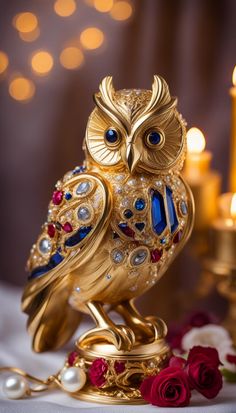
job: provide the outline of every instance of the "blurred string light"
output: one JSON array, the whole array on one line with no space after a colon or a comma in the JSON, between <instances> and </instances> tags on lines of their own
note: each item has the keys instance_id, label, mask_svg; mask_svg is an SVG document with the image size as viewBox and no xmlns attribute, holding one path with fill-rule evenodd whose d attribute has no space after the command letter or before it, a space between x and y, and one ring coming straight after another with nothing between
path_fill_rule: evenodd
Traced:
<instances>
[{"instance_id":1,"label":"blurred string light","mask_svg":"<svg viewBox=\"0 0 236 413\"><path fill-rule=\"evenodd\" d=\"M74 0L56 0L54 3L54 10L56 14L62 17L68 17L72 15L75 12L76 8L76 4Z\"/></svg>"},{"instance_id":2,"label":"blurred string light","mask_svg":"<svg viewBox=\"0 0 236 413\"><path fill-rule=\"evenodd\" d=\"M33 13L29 12L25 12L17 14L13 17L12 23L15 28L18 32L20 38L25 41L30 42L35 40L39 37L40 31L38 25L38 20L37 16Z\"/></svg>"},{"instance_id":3,"label":"blurred string light","mask_svg":"<svg viewBox=\"0 0 236 413\"><path fill-rule=\"evenodd\" d=\"M0 75L5 73L7 69L9 64L9 60L7 54L5 52L1 51L0 52Z\"/></svg>"},{"instance_id":4,"label":"blurred string light","mask_svg":"<svg viewBox=\"0 0 236 413\"><path fill-rule=\"evenodd\" d=\"M131 17L133 10L131 3L128 1L119 1L115 2L111 10L110 11L110 16L115 20L119 21L126 20Z\"/></svg>"},{"instance_id":5,"label":"blurred string light","mask_svg":"<svg viewBox=\"0 0 236 413\"><path fill-rule=\"evenodd\" d=\"M93 4L96 10L102 13L104 13L108 12L112 9L114 2L113 0L94 0Z\"/></svg>"},{"instance_id":6,"label":"blurred string light","mask_svg":"<svg viewBox=\"0 0 236 413\"><path fill-rule=\"evenodd\" d=\"M53 67L54 62L53 59L52 55L48 52L43 50L41 50L34 53L31 58L31 66L33 70L36 74L40 76L44 76L48 74L51 70Z\"/></svg>"},{"instance_id":7,"label":"blurred string light","mask_svg":"<svg viewBox=\"0 0 236 413\"><path fill-rule=\"evenodd\" d=\"M35 86L31 79L18 75L12 79L9 85L9 93L12 98L18 101L22 102L26 102L28 101L34 96L35 92Z\"/></svg>"},{"instance_id":8,"label":"blurred string light","mask_svg":"<svg viewBox=\"0 0 236 413\"><path fill-rule=\"evenodd\" d=\"M38 38L40 34L40 30L38 26L37 25L36 29L30 32L24 33L25 32L20 32L18 33L20 38L25 41L27 42L31 42L36 40Z\"/></svg>"},{"instance_id":9,"label":"blurred string light","mask_svg":"<svg viewBox=\"0 0 236 413\"><path fill-rule=\"evenodd\" d=\"M105 13L109 13L111 18L118 21L123 21L129 19L133 12L133 8L131 0L83 0L88 5L95 8L98 12ZM21 39L27 42L31 42L35 40L39 37L40 33L39 23L36 14L27 11L14 15L12 23L18 34ZM16 75L11 80L9 84L9 93L12 98L20 102L27 102L35 95L35 86L33 81L21 75ZM46 76L52 70L54 63L53 56L48 52L44 50L40 50L33 53L31 57L30 62L33 72L39 76ZM65 47L61 52L59 59L62 66L67 69L72 70L81 67L85 59L83 52L79 46L75 45ZM83 30L80 35L80 46L87 50L94 50L99 48L103 45L105 38L103 31L96 27L88 27ZM69 17L76 11L77 5L75 0L54 0L53 6L56 14L62 17ZM5 73L8 69L9 61L7 54L0 50L0 75Z\"/></svg>"},{"instance_id":10,"label":"blurred string light","mask_svg":"<svg viewBox=\"0 0 236 413\"><path fill-rule=\"evenodd\" d=\"M27 33L31 32L36 29L36 28L38 25L38 20L35 14L34 14L30 12L23 12L25 13L20 13L16 15L13 19L13 26L20 32Z\"/></svg>"},{"instance_id":11,"label":"blurred string light","mask_svg":"<svg viewBox=\"0 0 236 413\"><path fill-rule=\"evenodd\" d=\"M81 44L85 49L92 50L96 49L102 46L102 45L104 41L104 36L103 32L99 29L95 27L89 27L82 31L80 35L80 40Z\"/></svg>"},{"instance_id":12,"label":"blurred string light","mask_svg":"<svg viewBox=\"0 0 236 413\"><path fill-rule=\"evenodd\" d=\"M84 61L84 57L83 53L78 47L74 46L70 46L63 49L60 55L60 62L63 67L70 70L76 69L80 67L83 63Z\"/></svg>"}]
</instances>

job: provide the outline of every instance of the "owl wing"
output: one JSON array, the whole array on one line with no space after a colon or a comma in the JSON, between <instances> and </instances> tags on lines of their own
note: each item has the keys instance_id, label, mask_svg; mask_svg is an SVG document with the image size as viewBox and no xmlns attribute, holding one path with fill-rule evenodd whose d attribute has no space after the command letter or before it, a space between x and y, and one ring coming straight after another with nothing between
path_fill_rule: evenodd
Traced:
<instances>
[{"instance_id":1,"label":"owl wing","mask_svg":"<svg viewBox=\"0 0 236 413\"><path fill-rule=\"evenodd\" d=\"M63 180L58 182L49 206L48 221L42 227L42 231L32 248L27 265L29 273L29 281L25 289L22 299L22 310L29 315L27 326L30 333L33 337L33 349L38 352L59 348L68 341L80 323L80 314L69 305L68 301L73 285L71 272L87 262L93 255L101 242L109 224L109 219L111 211L111 194L105 181L93 173L80 173L75 175L71 174L64 176Z\"/></svg>"}]
</instances>

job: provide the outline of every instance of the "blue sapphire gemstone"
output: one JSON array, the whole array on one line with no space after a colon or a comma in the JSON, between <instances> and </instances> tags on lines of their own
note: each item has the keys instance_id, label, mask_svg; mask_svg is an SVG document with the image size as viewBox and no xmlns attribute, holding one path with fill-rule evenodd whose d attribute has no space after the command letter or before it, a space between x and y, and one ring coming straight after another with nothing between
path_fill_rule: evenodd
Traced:
<instances>
[{"instance_id":1,"label":"blue sapphire gemstone","mask_svg":"<svg viewBox=\"0 0 236 413\"><path fill-rule=\"evenodd\" d=\"M161 136L158 132L154 131L152 132L150 132L148 136L148 140L150 144L151 143L153 145L157 145L159 144L161 140Z\"/></svg>"},{"instance_id":2,"label":"blue sapphire gemstone","mask_svg":"<svg viewBox=\"0 0 236 413\"><path fill-rule=\"evenodd\" d=\"M111 128L109 129L105 132L105 136L106 140L110 143L115 143L117 142L119 137L117 131L114 129Z\"/></svg>"},{"instance_id":3,"label":"blue sapphire gemstone","mask_svg":"<svg viewBox=\"0 0 236 413\"><path fill-rule=\"evenodd\" d=\"M133 212L130 210L128 209L124 211L124 216L126 219L130 219L133 215Z\"/></svg>"},{"instance_id":4,"label":"blue sapphire gemstone","mask_svg":"<svg viewBox=\"0 0 236 413\"><path fill-rule=\"evenodd\" d=\"M144 229L145 225L145 223L141 222L137 222L139 223L135 223L135 227L140 231L142 231Z\"/></svg>"},{"instance_id":5,"label":"blue sapphire gemstone","mask_svg":"<svg viewBox=\"0 0 236 413\"><path fill-rule=\"evenodd\" d=\"M49 262L49 265L52 265L53 268L59 264L64 258L59 252L55 252L57 253L53 254Z\"/></svg>"},{"instance_id":6,"label":"blue sapphire gemstone","mask_svg":"<svg viewBox=\"0 0 236 413\"><path fill-rule=\"evenodd\" d=\"M66 200L70 200L72 198L72 194L69 192L68 191L65 195L65 198Z\"/></svg>"},{"instance_id":7,"label":"blue sapphire gemstone","mask_svg":"<svg viewBox=\"0 0 236 413\"><path fill-rule=\"evenodd\" d=\"M92 228L92 226L84 226L80 228L79 229L75 234L70 237L65 241L65 245L69 247L75 246L76 245L86 237L91 230Z\"/></svg>"},{"instance_id":8,"label":"blue sapphire gemstone","mask_svg":"<svg viewBox=\"0 0 236 413\"><path fill-rule=\"evenodd\" d=\"M178 221L172 195L172 190L168 187L166 187L166 195L168 211L169 223L170 223L171 233L175 232L175 231L178 227Z\"/></svg>"},{"instance_id":9,"label":"blue sapphire gemstone","mask_svg":"<svg viewBox=\"0 0 236 413\"><path fill-rule=\"evenodd\" d=\"M86 168L83 166L77 166L73 171L73 175L75 175L79 173L85 172Z\"/></svg>"},{"instance_id":10,"label":"blue sapphire gemstone","mask_svg":"<svg viewBox=\"0 0 236 413\"><path fill-rule=\"evenodd\" d=\"M135 202L135 207L138 211L142 211L145 207L146 204L144 199L140 198L138 198Z\"/></svg>"},{"instance_id":11,"label":"blue sapphire gemstone","mask_svg":"<svg viewBox=\"0 0 236 413\"><path fill-rule=\"evenodd\" d=\"M38 267L33 270L28 278L29 280L35 278L36 278L46 273L54 268L63 261L64 257L57 251L56 253L52 255L48 263L48 264Z\"/></svg>"},{"instance_id":12,"label":"blue sapphire gemstone","mask_svg":"<svg viewBox=\"0 0 236 413\"><path fill-rule=\"evenodd\" d=\"M42 275L43 275L49 271L50 269L48 265L46 265L38 267L33 270L28 278L28 280L30 280L41 276Z\"/></svg>"},{"instance_id":13,"label":"blue sapphire gemstone","mask_svg":"<svg viewBox=\"0 0 236 413\"><path fill-rule=\"evenodd\" d=\"M166 227L167 223L166 218L164 201L163 196L157 191L152 189L151 194L151 199L152 205L151 207L152 223L154 230L158 235L160 235Z\"/></svg>"}]
</instances>

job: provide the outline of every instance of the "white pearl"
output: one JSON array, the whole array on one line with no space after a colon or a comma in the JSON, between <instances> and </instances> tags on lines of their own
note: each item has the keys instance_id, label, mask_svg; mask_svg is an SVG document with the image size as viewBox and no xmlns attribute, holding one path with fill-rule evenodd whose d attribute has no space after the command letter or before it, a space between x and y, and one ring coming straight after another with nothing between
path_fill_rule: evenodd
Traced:
<instances>
[{"instance_id":1,"label":"white pearl","mask_svg":"<svg viewBox=\"0 0 236 413\"><path fill-rule=\"evenodd\" d=\"M86 374L81 368L77 367L71 367L66 369L61 372L61 383L64 389L69 392L75 392L79 390L85 385L86 381Z\"/></svg>"},{"instance_id":2,"label":"white pearl","mask_svg":"<svg viewBox=\"0 0 236 413\"><path fill-rule=\"evenodd\" d=\"M27 391L29 390L29 387L27 381L22 377L18 375L13 375L15 376L11 376L6 379L3 385L3 391L8 398L11 399L19 399L25 396Z\"/></svg>"}]
</instances>

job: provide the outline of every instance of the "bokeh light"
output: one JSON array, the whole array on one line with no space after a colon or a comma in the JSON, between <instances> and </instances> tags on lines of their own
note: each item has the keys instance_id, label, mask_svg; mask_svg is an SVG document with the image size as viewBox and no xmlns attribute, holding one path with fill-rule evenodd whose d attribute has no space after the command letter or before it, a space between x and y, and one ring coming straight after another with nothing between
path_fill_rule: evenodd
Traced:
<instances>
[{"instance_id":1,"label":"bokeh light","mask_svg":"<svg viewBox=\"0 0 236 413\"><path fill-rule=\"evenodd\" d=\"M82 51L77 47L73 46L71 46L64 49L63 49L60 55L60 61L61 65L67 69L68 69L72 70L77 68L80 67L84 60L84 56Z\"/></svg>"},{"instance_id":2,"label":"bokeh light","mask_svg":"<svg viewBox=\"0 0 236 413\"><path fill-rule=\"evenodd\" d=\"M110 12L111 17L115 20L121 21L124 20L128 19L132 14L132 8L131 4L127 1L116 1Z\"/></svg>"},{"instance_id":3,"label":"bokeh light","mask_svg":"<svg viewBox=\"0 0 236 413\"><path fill-rule=\"evenodd\" d=\"M205 149L206 143L205 138L203 134L200 129L196 128L197 127L193 127L189 129L187 133L187 148L188 152L193 153L201 153Z\"/></svg>"},{"instance_id":4,"label":"bokeh light","mask_svg":"<svg viewBox=\"0 0 236 413\"><path fill-rule=\"evenodd\" d=\"M232 82L235 87L236 85L236 66L235 66L233 71L232 78Z\"/></svg>"},{"instance_id":5,"label":"bokeh light","mask_svg":"<svg viewBox=\"0 0 236 413\"><path fill-rule=\"evenodd\" d=\"M48 74L51 70L53 66L53 58L51 54L49 52L45 51L42 50L34 53L31 59L31 65L34 72L38 75L43 76Z\"/></svg>"},{"instance_id":6,"label":"bokeh light","mask_svg":"<svg viewBox=\"0 0 236 413\"><path fill-rule=\"evenodd\" d=\"M28 101L34 96L35 92L35 86L33 82L29 79L21 76L18 76L13 79L12 80L9 85L9 93L12 98L18 101L24 102Z\"/></svg>"},{"instance_id":7,"label":"bokeh light","mask_svg":"<svg viewBox=\"0 0 236 413\"><path fill-rule=\"evenodd\" d=\"M76 8L76 4L74 0L56 0L54 4L54 9L55 13L62 17L68 17L72 15L75 12Z\"/></svg>"},{"instance_id":8,"label":"bokeh light","mask_svg":"<svg viewBox=\"0 0 236 413\"><path fill-rule=\"evenodd\" d=\"M2 51L0 51L0 74L3 74L7 69L9 62L9 61L8 57L6 53Z\"/></svg>"},{"instance_id":9,"label":"bokeh light","mask_svg":"<svg viewBox=\"0 0 236 413\"><path fill-rule=\"evenodd\" d=\"M32 42L36 40L39 36L40 34L40 30L38 26L37 25L36 29L30 32L24 33L25 32L20 32L18 33L20 38L24 41L28 42Z\"/></svg>"},{"instance_id":10,"label":"bokeh light","mask_svg":"<svg viewBox=\"0 0 236 413\"><path fill-rule=\"evenodd\" d=\"M20 13L16 15L13 19L13 26L20 32L24 33L28 33L34 31L38 25L38 20L35 14L34 14L30 12L23 12L25 13Z\"/></svg>"},{"instance_id":11,"label":"bokeh light","mask_svg":"<svg viewBox=\"0 0 236 413\"><path fill-rule=\"evenodd\" d=\"M93 50L98 48L103 44L104 40L104 36L103 32L99 29L95 27L90 27L81 32L80 41L82 45L85 49Z\"/></svg>"},{"instance_id":12,"label":"bokeh light","mask_svg":"<svg viewBox=\"0 0 236 413\"><path fill-rule=\"evenodd\" d=\"M108 12L112 9L114 2L113 0L94 0L94 6L96 10L103 13Z\"/></svg>"}]
</instances>

